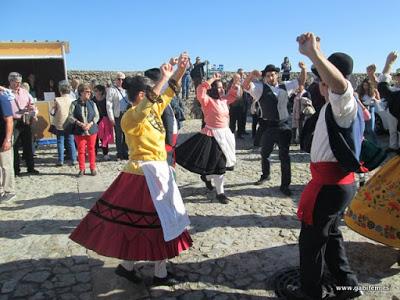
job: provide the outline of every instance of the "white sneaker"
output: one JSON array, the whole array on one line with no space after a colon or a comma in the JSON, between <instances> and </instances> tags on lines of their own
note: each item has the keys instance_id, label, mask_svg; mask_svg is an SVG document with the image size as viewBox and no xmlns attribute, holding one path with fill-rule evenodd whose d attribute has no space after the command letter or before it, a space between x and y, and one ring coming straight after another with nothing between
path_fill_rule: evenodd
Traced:
<instances>
[{"instance_id":1,"label":"white sneaker","mask_svg":"<svg viewBox=\"0 0 400 300\"><path fill-rule=\"evenodd\" d=\"M106 161L109 161L110 160L110 156L107 154L108 155L104 155L103 159Z\"/></svg>"}]
</instances>

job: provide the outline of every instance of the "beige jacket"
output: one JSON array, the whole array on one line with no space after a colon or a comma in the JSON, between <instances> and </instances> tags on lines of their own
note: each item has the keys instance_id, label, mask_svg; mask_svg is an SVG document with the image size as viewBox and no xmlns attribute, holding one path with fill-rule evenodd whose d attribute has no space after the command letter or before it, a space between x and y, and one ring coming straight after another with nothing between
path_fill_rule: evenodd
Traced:
<instances>
[{"instance_id":1,"label":"beige jacket","mask_svg":"<svg viewBox=\"0 0 400 300\"><path fill-rule=\"evenodd\" d=\"M59 130L63 130L63 125L65 122L68 116L70 107L73 100L70 96L70 95L67 94L60 97L55 98L54 103L54 110L53 125Z\"/></svg>"}]
</instances>

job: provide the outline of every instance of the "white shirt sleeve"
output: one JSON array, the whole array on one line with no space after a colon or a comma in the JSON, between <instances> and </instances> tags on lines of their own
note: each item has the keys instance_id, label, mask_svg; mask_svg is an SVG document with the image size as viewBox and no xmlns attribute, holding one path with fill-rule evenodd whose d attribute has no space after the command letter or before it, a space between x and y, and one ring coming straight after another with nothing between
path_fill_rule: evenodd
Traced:
<instances>
[{"instance_id":1,"label":"white shirt sleeve","mask_svg":"<svg viewBox=\"0 0 400 300\"><path fill-rule=\"evenodd\" d=\"M384 73L380 74L378 78L378 82L386 82L390 83L392 80L392 76L389 74L382 74Z\"/></svg>"},{"instance_id":2,"label":"white shirt sleeve","mask_svg":"<svg viewBox=\"0 0 400 300\"><path fill-rule=\"evenodd\" d=\"M331 104L334 117L336 122L340 127L345 128L349 128L354 119L356 118L358 105L356 100L353 94L354 93L353 88L350 82L347 80L347 88L345 92L341 95L333 93L329 88L329 101Z\"/></svg>"},{"instance_id":3,"label":"white shirt sleeve","mask_svg":"<svg viewBox=\"0 0 400 300\"><path fill-rule=\"evenodd\" d=\"M295 92L298 87L299 86L298 81L297 79L293 79L295 80L287 81L282 82L285 84L286 90L289 96Z\"/></svg>"},{"instance_id":4,"label":"white shirt sleeve","mask_svg":"<svg viewBox=\"0 0 400 300\"><path fill-rule=\"evenodd\" d=\"M114 104L113 102L114 92L113 94L114 88L109 88L106 93L106 109L108 117L111 121L115 121L113 108Z\"/></svg>"},{"instance_id":5,"label":"white shirt sleeve","mask_svg":"<svg viewBox=\"0 0 400 300\"><path fill-rule=\"evenodd\" d=\"M250 87L248 90L244 89L244 91L245 91L251 95L254 101L258 101L262 95L263 91L263 85L261 82L257 81L255 82L250 82Z\"/></svg>"}]
</instances>

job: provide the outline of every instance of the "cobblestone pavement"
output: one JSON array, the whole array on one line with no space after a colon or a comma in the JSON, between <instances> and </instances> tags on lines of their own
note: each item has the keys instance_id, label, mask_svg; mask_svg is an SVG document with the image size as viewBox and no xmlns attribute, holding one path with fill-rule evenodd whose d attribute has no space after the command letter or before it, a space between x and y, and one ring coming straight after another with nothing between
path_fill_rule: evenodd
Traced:
<instances>
[{"instance_id":1,"label":"cobblestone pavement","mask_svg":"<svg viewBox=\"0 0 400 300\"><path fill-rule=\"evenodd\" d=\"M98 176L77 178L77 169L68 166L56 167L56 147L44 147L37 151L37 167L42 173L38 176L22 176L17 179L17 198L0 204L0 300L11 299L276 299L272 283L274 274L282 269L299 265L297 241L300 225L295 216L297 202L304 185L309 180L308 163L309 157L295 147L291 147L294 196L290 199L279 193L280 167L276 151L272 156L272 179L263 186L253 186L260 174L260 157L258 151L251 149L251 138L247 135L244 140L237 140L237 165L234 171L226 174L226 194L232 201L227 205L219 204L215 199L215 192L209 192L197 176L181 168L177 167L177 181L191 218L190 232L194 241L193 248L169 262L168 268L185 278L185 282L175 286L151 288L147 283L151 280L152 264L140 262L135 266L145 279L144 283L135 285L114 275L118 260L102 257L81 247L68 239L68 235L78 223L100 194L111 183L123 166L123 162L98 162ZM400 292L400 269L396 262L396 251L362 237L342 225L351 266L357 272L361 285L390 289L384 292L366 292L363 299L398 299ZM186 138L200 127L199 120L186 121L181 139Z\"/></svg>"}]
</instances>

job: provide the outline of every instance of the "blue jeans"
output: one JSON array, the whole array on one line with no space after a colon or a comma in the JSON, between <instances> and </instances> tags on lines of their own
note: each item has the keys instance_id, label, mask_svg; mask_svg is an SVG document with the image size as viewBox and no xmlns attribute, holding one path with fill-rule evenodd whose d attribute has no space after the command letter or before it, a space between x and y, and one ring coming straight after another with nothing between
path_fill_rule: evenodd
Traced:
<instances>
[{"instance_id":1,"label":"blue jeans","mask_svg":"<svg viewBox=\"0 0 400 300\"><path fill-rule=\"evenodd\" d=\"M187 99L189 97L190 81L190 75L184 75L182 79L182 99Z\"/></svg>"},{"instance_id":2,"label":"blue jeans","mask_svg":"<svg viewBox=\"0 0 400 300\"><path fill-rule=\"evenodd\" d=\"M371 113L371 118L370 120L365 122L365 137L370 141L377 145L378 145L377 137L375 131L375 107L371 106L369 108L370 115Z\"/></svg>"},{"instance_id":3,"label":"blue jeans","mask_svg":"<svg viewBox=\"0 0 400 300\"><path fill-rule=\"evenodd\" d=\"M63 164L64 162L64 142L66 139L66 143L67 149L71 157L72 162L76 162L77 160L77 154L75 145L74 140L74 136L71 134L67 134L63 133L57 135L57 141L58 159L58 163Z\"/></svg>"}]
</instances>

